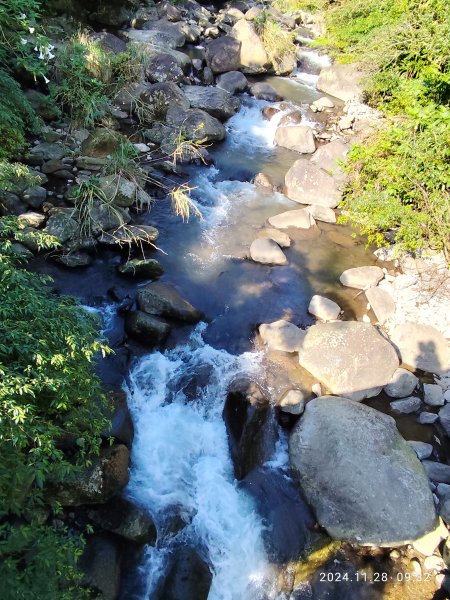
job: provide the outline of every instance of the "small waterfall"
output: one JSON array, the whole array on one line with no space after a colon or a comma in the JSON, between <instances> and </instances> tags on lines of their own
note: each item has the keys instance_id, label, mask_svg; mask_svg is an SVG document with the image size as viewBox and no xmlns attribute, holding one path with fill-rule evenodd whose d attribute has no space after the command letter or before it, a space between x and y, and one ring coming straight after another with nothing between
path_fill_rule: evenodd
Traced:
<instances>
[{"instance_id":1,"label":"small waterfall","mask_svg":"<svg viewBox=\"0 0 450 600\"><path fill-rule=\"evenodd\" d=\"M201 336L207 324L199 324L187 343L164 353L156 352L141 359L130 373L128 385L129 404L135 427L135 436L132 453L132 468L128 494L152 515L160 533L158 547L147 549L141 572L145 582L143 598L149 598L164 571L166 557L172 538L163 533L167 513L175 508L188 524L177 535L201 550L211 567L213 579L209 600L251 600L258 597L261 588L271 576L262 541L262 525L251 500L235 483L222 412L228 385L238 374L258 374L260 357L256 352L234 356L205 344Z\"/></svg>"}]
</instances>

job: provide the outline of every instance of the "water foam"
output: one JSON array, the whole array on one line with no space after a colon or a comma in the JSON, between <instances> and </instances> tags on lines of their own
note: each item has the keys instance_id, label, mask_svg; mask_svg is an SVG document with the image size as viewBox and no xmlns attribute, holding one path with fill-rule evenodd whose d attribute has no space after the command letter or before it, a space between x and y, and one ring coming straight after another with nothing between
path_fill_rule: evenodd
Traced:
<instances>
[{"instance_id":1,"label":"water foam","mask_svg":"<svg viewBox=\"0 0 450 600\"><path fill-rule=\"evenodd\" d=\"M229 454L227 436L222 414L227 388L232 379L242 373L258 373L261 358L256 352L234 356L205 344L201 334L207 325L201 324L196 329L187 343L165 353L156 352L141 359L131 372L128 387L129 406L134 421L135 431L132 453L132 467L128 493L142 506L150 512L160 529L168 509L177 506L190 521L183 531L184 538L205 551L213 572L213 580L208 600L251 600L257 596L257 590L270 575L262 540L262 525L249 497L237 487ZM142 570L146 578L146 594L150 593L161 573L167 547L162 539L158 548L148 549ZM186 372L192 377L197 377L195 399L186 398Z\"/></svg>"}]
</instances>

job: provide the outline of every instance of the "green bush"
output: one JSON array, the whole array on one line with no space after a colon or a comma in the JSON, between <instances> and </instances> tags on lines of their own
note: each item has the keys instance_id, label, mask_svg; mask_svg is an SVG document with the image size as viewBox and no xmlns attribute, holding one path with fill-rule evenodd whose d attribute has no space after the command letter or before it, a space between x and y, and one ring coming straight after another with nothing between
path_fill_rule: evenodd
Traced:
<instances>
[{"instance_id":1,"label":"green bush","mask_svg":"<svg viewBox=\"0 0 450 600\"><path fill-rule=\"evenodd\" d=\"M405 249L415 251L428 245L443 250L450 257L450 171L448 167L450 156L450 15L446 0L341 0L336 3L329 3L326 13L328 41L333 43L341 59L359 61L368 73L365 83L369 103L380 107L388 118L388 127L363 147L356 147L351 154L348 168L350 180L343 204L348 213L345 217L360 225L362 232L368 235L370 240L380 244L385 242L383 234L386 230L395 230L397 242Z\"/></svg>"},{"instance_id":2,"label":"green bush","mask_svg":"<svg viewBox=\"0 0 450 600\"><path fill-rule=\"evenodd\" d=\"M32 273L21 267L10 242L21 237L15 219L3 217L0 221L0 328L2 332L0 350L0 597L15 599L82 598L83 594L77 587L79 576L75 566L81 542L80 536L74 533L72 537L52 524L51 516L58 506L46 506L45 487L47 481L57 482L65 479L90 463L91 457L99 452L102 431L107 427L107 420L102 416L104 400L99 379L94 373L93 361L97 353L109 351L97 338L97 327L93 317L88 314L72 299L55 295L49 287L50 280ZM41 243L48 246L52 241L42 233Z\"/></svg>"}]
</instances>

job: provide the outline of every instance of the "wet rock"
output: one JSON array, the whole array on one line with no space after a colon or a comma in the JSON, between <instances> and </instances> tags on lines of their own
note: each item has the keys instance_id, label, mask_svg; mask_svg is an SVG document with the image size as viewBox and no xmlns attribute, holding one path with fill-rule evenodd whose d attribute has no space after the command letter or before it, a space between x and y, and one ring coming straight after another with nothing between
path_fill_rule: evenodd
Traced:
<instances>
[{"instance_id":1,"label":"wet rock","mask_svg":"<svg viewBox=\"0 0 450 600\"><path fill-rule=\"evenodd\" d=\"M49 494L52 499L57 501L63 506L79 506L85 504L94 504L103 503L122 490L128 482L129 450L125 445L119 444L100 450L100 455L92 460L92 466L75 475L73 479L52 485L49 490Z\"/></svg>"},{"instance_id":2,"label":"wet rock","mask_svg":"<svg viewBox=\"0 0 450 600\"><path fill-rule=\"evenodd\" d=\"M215 74L239 70L240 66L240 55L241 43L236 39L226 35L207 43L205 56L207 64Z\"/></svg>"},{"instance_id":3,"label":"wet rock","mask_svg":"<svg viewBox=\"0 0 450 600\"><path fill-rule=\"evenodd\" d=\"M93 262L93 257L86 252L76 251L75 251L60 255L57 259L57 261L67 267L72 268L82 267L87 266Z\"/></svg>"},{"instance_id":4,"label":"wet rock","mask_svg":"<svg viewBox=\"0 0 450 600\"><path fill-rule=\"evenodd\" d=\"M381 390L391 379L394 372L398 366L398 358L393 346L380 335L376 328L369 324L358 322L337 321L328 323L319 323L309 328L306 333L299 354L299 364L308 371L333 394L344 396L357 401L377 395Z\"/></svg>"},{"instance_id":5,"label":"wet rock","mask_svg":"<svg viewBox=\"0 0 450 600\"><path fill-rule=\"evenodd\" d=\"M310 204L323 206L331 208L336 208L341 199L341 193L338 188L334 178L316 165L305 159L298 159L288 171L285 176L286 194L289 198L302 204Z\"/></svg>"},{"instance_id":6,"label":"wet rock","mask_svg":"<svg viewBox=\"0 0 450 600\"><path fill-rule=\"evenodd\" d=\"M136 202L137 198L138 186L134 181L131 181L120 175L110 175L99 178L98 185L107 200L118 207L130 207Z\"/></svg>"},{"instance_id":7,"label":"wet rock","mask_svg":"<svg viewBox=\"0 0 450 600\"><path fill-rule=\"evenodd\" d=\"M217 87L227 91L232 94L240 93L245 91L248 87L248 82L244 74L239 71L230 71L219 76L217 80Z\"/></svg>"},{"instance_id":8,"label":"wet rock","mask_svg":"<svg viewBox=\"0 0 450 600\"><path fill-rule=\"evenodd\" d=\"M190 105L189 101L177 85L173 82L164 82L149 85L140 93L140 102L143 104L139 110L144 123L152 125L154 121L164 121L168 112L171 107L175 110L179 110L188 109Z\"/></svg>"},{"instance_id":9,"label":"wet rock","mask_svg":"<svg viewBox=\"0 0 450 600\"><path fill-rule=\"evenodd\" d=\"M158 229L149 225L128 225L125 227L119 227L118 229L103 232L98 239L99 242L108 246L140 246L144 244L154 247L159 235Z\"/></svg>"},{"instance_id":10,"label":"wet rock","mask_svg":"<svg viewBox=\"0 0 450 600\"><path fill-rule=\"evenodd\" d=\"M279 122L279 128L281 128L290 125L299 125L303 119L303 115L302 115L301 111L292 111L282 117ZM314 145L314 151L315 149L315 143ZM282 143L278 145L283 145Z\"/></svg>"},{"instance_id":11,"label":"wet rock","mask_svg":"<svg viewBox=\"0 0 450 600\"><path fill-rule=\"evenodd\" d=\"M253 184L259 187L265 188L269 189L273 191L275 187L275 186L271 178L267 175L261 172L256 175L253 180Z\"/></svg>"},{"instance_id":12,"label":"wet rock","mask_svg":"<svg viewBox=\"0 0 450 600\"><path fill-rule=\"evenodd\" d=\"M162 343L166 340L170 332L171 328L169 324L163 320L138 310L134 311L128 312L125 319L125 330L128 335L146 346L152 347Z\"/></svg>"},{"instance_id":13,"label":"wet rock","mask_svg":"<svg viewBox=\"0 0 450 600\"><path fill-rule=\"evenodd\" d=\"M296 352L301 349L305 336L305 332L290 322L283 320L279 320L272 323L259 325L259 333L263 341L271 350L278 350L286 352Z\"/></svg>"},{"instance_id":14,"label":"wet rock","mask_svg":"<svg viewBox=\"0 0 450 600\"><path fill-rule=\"evenodd\" d=\"M435 482L441 483L445 483L450 484L450 465L445 464L433 461L425 460L422 463L430 479Z\"/></svg>"},{"instance_id":15,"label":"wet rock","mask_svg":"<svg viewBox=\"0 0 450 600\"><path fill-rule=\"evenodd\" d=\"M286 233L273 228L265 228L257 233L257 238L269 238L273 240L282 248L286 248L290 247L291 243L291 239Z\"/></svg>"},{"instance_id":16,"label":"wet rock","mask_svg":"<svg viewBox=\"0 0 450 600\"><path fill-rule=\"evenodd\" d=\"M328 298L318 295L314 295L312 298L308 307L308 312L323 321L329 321L336 320L339 316L341 309L338 304Z\"/></svg>"},{"instance_id":17,"label":"wet rock","mask_svg":"<svg viewBox=\"0 0 450 600\"><path fill-rule=\"evenodd\" d=\"M311 532L315 523L315 518L302 496L296 485L282 474L265 467L259 467L246 476L241 485L254 499L257 509L263 520L264 528L263 537L270 562L277 564L282 564L298 560L309 546L311 542Z\"/></svg>"},{"instance_id":18,"label":"wet rock","mask_svg":"<svg viewBox=\"0 0 450 600\"><path fill-rule=\"evenodd\" d=\"M188 546L181 546L175 552L161 592L154 600L207 600L209 593L212 580L212 574L207 564L194 549Z\"/></svg>"},{"instance_id":19,"label":"wet rock","mask_svg":"<svg viewBox=\"0 0 450 600\"><path fill-rule=\"evenodd\" d=\"M47 196L47 190L40 186L34 186L27 188L24 192L22 196L23 200L30 206L34 208L40 208L45 200Z\"/></svg>"},{"instance_id":20,"label":"wet rock","mask_svg":"<svg viewBox=\"0 0 450 600\"><path fill-rule=\"evenodd\" d=\"M118 266L118 271L123 275L133 278L157 278L163 274L164 270L160 263L155 259L130 259Z\"/></svg>"},{"instance_id":21,"label":"wet rock","mask_svg":"<svg viewBox=\"0 0 450 600\"><path fill-rule=\"evenodd\" d=\"M408 441L407 443L411 446L420 460L426 459L430 457L433 451L433 445L420 441Z\"/></svg>"},{"instance_id":22,"label":"wet rock","mask_svg":"<svg viewBox=\"0 0 450 600\"><path fill-rule=\"evenodd\" d=\"M348 152L349 146L340 140L336 139L319 147L311 158L311 162L315 164L326 172L339 180L343 179L345 177L341 163L345 161Z\"/></svg>"},{"instance_id":23,"label":"wet rock","mask_svg":"<svg viewBox=\"0 0 450 600\"><path fill-rule=\"evenodd\" d=\"M46 226L43 231L46 234L55 237L59 242L63 243L76 235L79 227L78 223L66 212L58 211L51 215L48 220Z\"/></svg>"},{"instance_id":24,"label":"wet rock","mask_svg":"<svg viewBox=\"0 0 450 600\"><path fill-rule=\"evenodd\" d=\"M365 290L365 294L372 310L374 313L378 323L382 325L394 315L395 311L395 303L391 295L385 290L379 287L372 287Z\"/></svg>"},{"instance_id":25,"label":"wet rock","mask_svg":"<svg viewBox=\"0 0 450 600\"><path fill-rule=\"evenodd\" d=\"M342 285L362 290L366 290L377 285L384 277L384 273L380 267L374 266L362 266L348 269L342 273L339 279Z\"/></svg>"},{"instance_id":26,"label":"wet rock","mask_svg":"<svg viewBox=\"0 0 450 600\"><path fill-rule=\"evenodd\" d=\"M133 422L128 407L126 393L122 390L108 391L108 406L104 411L105 417L110 421L110 427L101 433L106 437L112 437L119 442L124 444L130 449L134 435L134 431ZM118 383L121 384L122 380Z\"/></svg>"},{"instance_id":27,"label":"wet rock","mask_svg":"<svg viewBox=\"0 0 450 600\"><path fill-rule=\"evenodd\" d=\"M345 540L364 545L387 546L402 545L418 538L434 529L436 522L435 508L427 477L414 452L398 433L394 419L367 406L339 397L324 396L310 401L307 405L304 414L293 430L289 442L290 461L307 500L314 510L319 522L333 538ZM386 490L390 490L387 501Z\"/></svg>"},{"instance_id":28,"label":"wet rock","mask_svg":"<svg viewBox=\"0 0 450 600\"><path fill-rule=\"evenodd\" d=\"M421 424L431 424L435 423L438 419L439 418L437 414L424 411L422 412L421 412L418 418L418 422Z\"/></svg>"},{"instance_id":29,"label":"wet rock","mask_svg":"<svg viewBox=\"0 0 450 600\"><path fill-rule=\"evenodd\" d=\"M315 220L318 221L330 223L336 223L336 215L333 209L327 207L316 205L311 205L307 207L308 211Z\"/></svg>"},{"instance_id":30,"label":"wet rock","mask_svg":"<svg viewBox=\"0 0 450 600\"><path fill-rule=\"evenodd\" d=\"M306 154L313 153L316 148L314 137L311 127L299 125L297 126L281 126L276 129L274 141L276 145L284 147L297 152Z\"/></svg>"},{"instance_id":31,"label":"wet rock","mask_svg":"<svg viewBox=\"0 0 450 600\"><path fill-rule=\"evenodd\" d=\"M362 74L357 65L353 64L335 64L321 70L317 84L318 90L344 101L355 100L361 101L362 97L362 89L359 85L359 81L361 80Z\"/></svg>"},{"instance_id":32,"label":"wet rock","mask_svg":"<svg viewBox=\"0 0 450 600\"><path fill-rule=\"evenodd\" d=\"M84 583L101 594L102 600L116 600L118 597L120 584L121 566L120 538L108 533L102 533L87 537L87 542L80 560L80 567L84 574Z\"/></svg>"},{"instance_id":33,"label":"wet rock","mask_svg":"<svg viewBox=\"0 0 450 600\"><path fill-rule=\"evenodd\" d=\"M270 121L274 115L278 114L280 111L280 109L276 107L270 106L265 106L262 110L262 114L263 118Z\"/></svg>"},{"instance_id":34,"label":"wet rock","mask_svg":"<svg viewBox=\"0 0 450 600\"><path fill-rule=\"evenodd\" d=\"M242 479L255 468L269 460L275 450L275 445L278 438L277 429L273 410L267 401L264 403L258 402L250 404L248 394L233 391L228 393L223 412L223 418L227 429L230 452L233 461L235 475L238 480Z\"/></svg>"},{"instance_id":35,"label":"wet rock","mask_svg":"<svg viewBox=\"0 0 450 600\"><path fill-rule=\"evenodd\" d=\"M147 80L153 83L164 82L179 82L183 80L184 76L183 71L176 60L172 55L165 53L161 53L151 57L146 67Z\"/></svg>"},{"instance_id":36,"label":"wet rock","mask_svg":"<svg viewBox=\"0 0 450 600\"><path fill-rule=\"evenodd\" d=\"M414 374L402 368L395 369L395 371L389 383L384 388L384 392L389 396L395 398L404 398L411 395L417 386L418 384L418 379Z\"/></svg>"},{"instance_id":37,"label":"wet rock","mask_svg":"<svg viewBox=\"0 0 450 600\"><path fill-rule=\"evenodd\" d=\"M260 238L253 241L250 247L250 256L253 261L263 264L278 265L286 265L288 261L286 257L276 242L269 238Z\"/></svg>"},{"instance_id":38,"label":"wet rock","mask_svg":"<svg viewBox=\"0 0 450 600\"><path fill-rule=\"evenodd\" d=\"M271 226L281 229L292 228L309 229L315 225L315 220L307 209L305 207L304 209L292 210L284 212L269 218L268 221Z\"/></svg>"},{"instance_id":39,"label":"wet rock","mask_svg":"<svg viewBox=\"0 0 450 600\"><path fill-rule=\"evenodd\" d=\"M419 369L433 373L440 374L448 368L448 351L446 341L444 337L438 330L431 326L418 324L418 323L407 322L397 326L392 332L390 336L391 341L399 351L402 364L412 369Z\"/></svg>"},{"instance_id":40,"label":"wet rock","mask_svg":"<svg viewBox=\"0 0 450 600\"><path fill-rule=\"evenodd\" d=\"M42 142L31 148L29 152L32 157L37 158L43 162L50 160L58 160L70 154L70 150L62 144L54 143Z\"/></svg>"},{"instance_id":41,"label":"wet rock","mask_svg":"<svg viewBox=\"0 0 450 600\"><path fill-rule=\"evenodd\" d=\"M390 404L391 408L396 411L406 414L410 414L418 411L421 405L421 398L411 396L411 397L393 401Z\"/></svg>"},{"instance_id":42,"label":"wet rock","mask_svg":"<svg viewBox=\"0 0 450 600\"><path fill-rule=\"evenodd\" d=\"M103 529L132 541L142 544L155 544L157 535L156 528L151 518L146 511L136 505L131 501L121 496L115 496L105 504L88 510L88 518Z\"/></svg>"},{"instance_id":43,"label":"wet rock","mask_svg":"<svg viewBox=\"0 0 450 600\"><path fill-rule=\"evenodd\" d=\"M305 396L303 392L296 389L292 389L282 396L277 405L283 412L295 415L299 415L304 412L305 404Z\"/></svg>"},{"instance_id":44,"label":"wet rock","mask_svg":"<svg viewBox=\"0 0 450 600\"><path fill-rule=\"evenodd\" d=\"M190 323L195 323L201 320L203 317L202 313L192 306L172 285L155 282L140 288L137 299L138 305L140 309L148 314L176 319Z\"/></svg>"},{"instance_id":45,"label":"wet rock","mask_svg":"<svg viewBox=\"0 0 450 600\"><path fill-rule=\"evenodd\" d=\"M436 384L423 384L424 396L424 401L427 405L432 406L443 406L445 403L442 387Z\"/></svg>"},{"instance_id":46,"label":"wet rock","mask_svg":"<svg viewBox=\"0 0 450 600\"><path fill-rule=\"evenodd\" d=\"M270 84L263 82L258 82L250 85L250 92L255 98L265 100L269 102L277 102L282 100L282 98Z\"/></svg>"},{"instance_id":47,"label":"wet rock","mask_svg":"<svg viewBox=\"0 0 450 600\"><path fill-rule=\"evenodd\" d=\"M191 108L200 109L205 111L214 117L223 121L231 117L239 110L240 104L239 100L235 98L227 91L217 88L198 86L184 86L183 90L190 103Z\"/></svg>"},{"instance_id":48,"label":"wet rock","mask_svg":"<svg viewBox=\"0 0 450 600\"><path fill-rule=\"evenodd\" d=\"M256 31L255 26L249 21L242 19L235 24L232 31L232 36L241 42L240 55L240 70L245 73L254 74L265 73L270 65L270 61L268 55L262 42Z\"/></svg>"},{"instance_id":49,"label":"wet rock","mask_svg":"<svg viewBox=\"0 0 450 600\"><path fill-rule=\"evenodd\" d=\"M181 128L188 139L195 141L213 142L222 141L226 135L226 130L220 121L203 110L197 109L191 109L183 110L177 107L169 109L167 116L167 124Z\"/></svg>"}]
</instances>

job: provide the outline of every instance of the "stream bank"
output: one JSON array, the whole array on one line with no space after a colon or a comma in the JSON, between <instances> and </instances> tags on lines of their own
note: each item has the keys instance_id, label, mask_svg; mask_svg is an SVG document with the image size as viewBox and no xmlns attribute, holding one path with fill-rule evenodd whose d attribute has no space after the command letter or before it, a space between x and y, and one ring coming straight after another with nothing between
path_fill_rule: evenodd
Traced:
<instances>
[{"instance_id":1,"label":"stream bank","mask_svg":"<svg viewBox=\"0 0 450 600\"><path fill-rule=\"evenodd\" d=\"M141 334L131 327L124 337L124 322L135 309L134 298L148 288L148 278L129 282L115 269L129 255L105 248L104 240L97 240L98 254L87 251L92 260L78 272L63 270L41 256L32 263L37 271L53 274L58 292L72 293L109 316L104 329L117 353L100 366L106 382L116 389L126 374L128 400L135 431L130 478L126 493L155 523L158 535L145 548L137 571L132 567L122 587L122 597L155 598L174 589L184 569L201 574L202 592L193 587L192 597L229 598L318 598L330 588L341 598L337 572L351 574L351 580L345 583L353 597L398 597L410 588L428 598L443 581L438 572L444 567L437 554L430 569L423 563L442 541L444 526L434 537L437 545L422 552L405 546L403 537L400 550L359 548L354 539L338 549L315 523L290 470L286 439L304 407L310 405L319 382L336 396L354 391L333 389L333 383L310 366L307 373L298 366L300 346L287 348L268 338L253 340L258 327L280 321L291 322L296 337L301 338L324 312L308 311L313 296L327 297L338 305L339 322L352 322L381 323L380 313L369 313L364 291L395 283L400 277L391 262L383 263L347 228L311 218L311 212L279 192L287 171L299 160L298 152L272 143L283 117L293 131L298 118L310 138L323 149L338 129L343 142L348 142L343 114L326 105L316 112L310 107L323 96L314 89L323 58L316 56L316 67L289 78L258 77L257 84L270 83L276 103L246 95L240 96L241 109L225 121L226 140L208 149L212 166L185 165L175 180L195 186L192 194L204 218L184 224L172 214L168 198L154 202L151 212L133 212L133 225L158 228L158 244L166 254L145 251L146 258L157 258L164 272L158 282L172 284L207 320L196 326L176 323L180 313L155 312L172 327L163 346L149 354ZM433 456L446 463L446 435L432 426L415 422L423 416L438 413L421 402L423 394L416 394L415 410L400 413L386 395L377 395L366 403L394 416L406 440L433 442ZM288 227L269 234L289 233L289 248L280 248L288 263L273 267L271 260L249 261L252 243L277 214L301 209L300 227ZM376 267L375 287L366 281L339 282L342 273L359 266ZM423 482L424 475L412 451L408 455L403 440L395 439ZM398 364L393 358L387 369L392 371L370 384L373 388L385 387ZM289 545L290 510L295 516L297 545ZM249 182L260 172L270 180L268 189ZM278 492L264 509L267 479ZM185 546L192 549L189 559L173 559ZM245 375L260 391L246 385L235 383ZM417 575L413 583L397 575L411 571ZM306 548L313 549L310 561L299 561ZM430 493L424 501L427 511L435 511ZM277 544L266 532L272 528L272 533L284 532ZM371 358L377 368L385 346ZM290 391L296 391L295 402L282 402ZM221 412L240 417L225 424ZM155 316L154 305L147 312L140 300L140 312ZM445 481L441 481L440 500L445 505ZM341 107L338 99L328 97L329 103ZM223 130L214 122L210 134ZM421 384L415 379L410 394ZM376 580L379 573L386 573L386 579ZM356 573L367 573L360 582ZM71 210L61 197L62 208ZM429 374L422 381L432 383Z\"/></svg>"}]
</instances>

